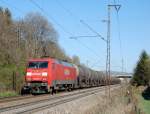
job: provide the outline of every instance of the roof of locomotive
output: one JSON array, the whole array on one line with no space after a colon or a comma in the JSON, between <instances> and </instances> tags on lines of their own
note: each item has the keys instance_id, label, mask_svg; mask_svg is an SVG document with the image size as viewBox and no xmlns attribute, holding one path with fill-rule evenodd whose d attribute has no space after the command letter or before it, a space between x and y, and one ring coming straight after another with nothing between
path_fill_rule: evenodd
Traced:
<instances>
[{"instance_id":1,"label":"roof of locomotive","mask_svg":"<svg viewBox=\"0 0 150 114\"><path fill-rule=\"evenodd\" d=\"M34 59L29 59L30 62L35 61L50 61L55 59L53 58L36 58Z\"/></svg>"},{"instance_id":2,"label":"roof of locomotive","mask_svg":"<svg viewBox=\"0 0 150 114\"><path fill-rule=\"evenodd\" d=\"M51 57L47 58L40 58L30 59L29 62L41 62L50 61L54 62L58 64L61 64L65 66L72 67L76 68L77 67L73 64L64 60L60 60L55 58L49 58Z\"/></svg>"},{"instance_id":3,"label":"roof of locomotive","mask_svg":"<svg viewBox=\"0 0 150 114\"><path fill-rule=\"evenodd\" d=\"M59 63L65 62L66 63L73 64L65 60L61 60L56 58L52 58L48 57L49 58L37 58L29 59L30 62L34 61L32 62L37 61L53 61L53 60L58 62L59 60Z\"/></svg>"}]
</instances>

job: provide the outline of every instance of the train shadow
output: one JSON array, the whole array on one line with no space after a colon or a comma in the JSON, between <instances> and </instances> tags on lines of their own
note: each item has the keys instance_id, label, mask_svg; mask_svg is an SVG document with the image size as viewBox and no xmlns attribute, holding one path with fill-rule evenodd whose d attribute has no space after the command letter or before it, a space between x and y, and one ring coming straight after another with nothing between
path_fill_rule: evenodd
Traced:
<instances>
[{"instance_id":1,"label":"train shadow","mask_svg":"<svg viewBox=\"0 0 150 114\"><path fill-rule=\"evenodd\" d=\"M147 87L142 93L143 98L146 100L150 100L150 87Z\"/></svg>"}]
</instances>

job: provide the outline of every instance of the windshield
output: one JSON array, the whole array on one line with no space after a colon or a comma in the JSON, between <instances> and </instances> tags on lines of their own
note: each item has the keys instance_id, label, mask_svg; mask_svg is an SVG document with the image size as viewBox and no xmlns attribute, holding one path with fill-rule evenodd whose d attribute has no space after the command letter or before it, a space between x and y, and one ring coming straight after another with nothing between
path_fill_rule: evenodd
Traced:
<instances>
[{"instance_id":1,"label":"windshield","mask_svg":"<svg viewBox=\"0 0 150 114\"><path fill-rule=\"evenodd\" d=\"M48 68L48 62L29 62L28 68Z\"/></svg>"}]
</instances>

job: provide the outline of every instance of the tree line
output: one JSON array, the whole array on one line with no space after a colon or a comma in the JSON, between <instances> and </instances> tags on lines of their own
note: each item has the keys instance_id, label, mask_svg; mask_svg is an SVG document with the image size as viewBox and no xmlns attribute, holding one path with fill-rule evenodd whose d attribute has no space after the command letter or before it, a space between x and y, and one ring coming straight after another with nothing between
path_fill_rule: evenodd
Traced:
<instances>
[{"instance_id":1,"label":"tree line","mask_svg":"<svg viewBox=\"0 0 150 114\"><path fill-rule=\"evenodd\" d=\"M140 56L139 59L139 61L137 63L136 68L135 68L133 77L131 81L131 84L137 86L142 86L140 85L146 86L150 86L150 57L147 53L146 51L143 51Z\"/></svg>"},{"instance_id":2,"label":"tree line","mask_svg":"<svg viewBox=\"0 0 150 114\"><path fill-rule=\"evenodd\" d=\"M0 90L3 88L11 88L13 83L12 78L13 80L12 74L18 76L16 79L17 79L18 88L20 87L23 82L24 71L25 69L26 63L29 58L39 58L43 56L47 56L57 58L62 60L66 60L73 63L78 64L80 64L80 60L78 56L69 57L65 52L63 48L61 48L58 42L59 40L59 35L55 28L53 27L52 23L48 22L48 20L43 16L39 13L30 13L25 16L21 19L16 20L12 19L12 15L9 9L0 7Z\"/></svg>"}]
</instances>

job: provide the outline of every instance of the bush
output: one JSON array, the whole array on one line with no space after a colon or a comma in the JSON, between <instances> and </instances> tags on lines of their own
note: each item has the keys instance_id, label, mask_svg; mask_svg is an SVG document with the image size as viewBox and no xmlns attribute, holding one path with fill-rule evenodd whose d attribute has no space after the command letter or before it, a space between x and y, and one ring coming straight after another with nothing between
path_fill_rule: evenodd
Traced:
<instances>
[{"instance_id":1,"label":"bush","mask_svg":"<svg viewBox=\"0 0 150 114\"><path fill-rule=\"evenodd\" d=\"M143 51L138 62L136 67L134 73L133 77L131 81L131 84L134 85L138 86L142 85L146 86L144 85L149 85L150 79L150 59L148 55L145 51Z\"/></svg>"},{"instance_id":2,"label":"bush","mask_svg":"<svg viewBox=\"0 0 150 114\"><path fill-rule=\"evenodd\" d=\"M23 85L24 81L23 75L24 77L24 71L25 69L23 65L18 68L14 65L8 65L6 66L0 67L0 80L1 78L0 83L0 91L15 90L16 90L18 93ZM13 79L14 77L14 81Z\"/></svg>"}]
</instances>

